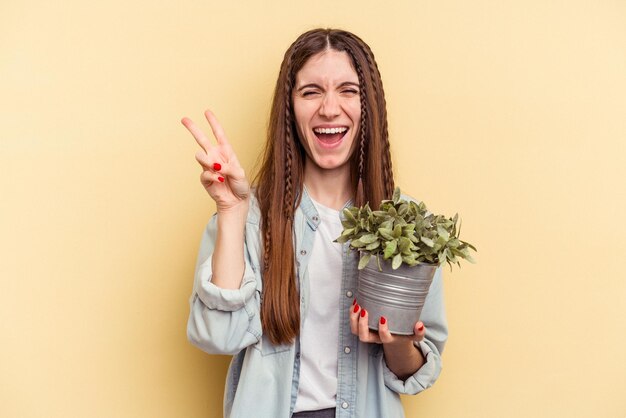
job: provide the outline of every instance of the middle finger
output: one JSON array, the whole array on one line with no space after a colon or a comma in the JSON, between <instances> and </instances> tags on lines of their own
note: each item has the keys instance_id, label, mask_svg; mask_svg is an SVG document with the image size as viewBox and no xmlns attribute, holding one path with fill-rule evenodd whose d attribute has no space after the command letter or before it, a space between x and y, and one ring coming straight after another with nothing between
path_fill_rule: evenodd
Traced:
<instances>
[{"instance_id":1,"label":"middle finger","mask_svg":"<svg viewBox=\"0 0 626 418\"><path fill-rule=\"evenodd\" d=\"M364 342L381 343L380 339L377 333L370 331L368 323L368 312L364 309L362 309L360 315L359 314L358 331L359 339Z\"/></svg>"},{"instance_id":2,"label":"middle finger","mask_svg":"<svg viewBox=\"0 0 626 418\"><path fill-rule=\"evenodd\" d=\"M358 322L360 309L361 309L357 302L351 307L350 316L350 321L351 333L358 336L359 332L358 331Z\"/></svg>"}]
</instances>

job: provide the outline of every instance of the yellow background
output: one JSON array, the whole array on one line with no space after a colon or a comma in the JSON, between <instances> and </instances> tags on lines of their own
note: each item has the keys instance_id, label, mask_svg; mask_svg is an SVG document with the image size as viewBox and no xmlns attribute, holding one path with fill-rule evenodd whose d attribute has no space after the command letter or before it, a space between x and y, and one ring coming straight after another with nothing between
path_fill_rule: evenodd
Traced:
<instances>
[{"instance_id":1,"label":"yellow background","mask_svg":"<svg viewBox=\"0 0 626 418\"><path fill-rule=\"evenodd\" d=\"M178 121L186 115L208 127L201 111L210 106L218 116L249 173L263 144L270 100L282 54L299 33L318 26L343 27L360 35L375 51L386 87L395 173L404 191L425 201L433 211L451 215L458 210L463 220L462 238L478 245L477 263L445 275L450 334L441 378L431 390L404 400L408 417L626 417L626 295L624 251L626 104L626 3L622 1L374 1L178 2L150 1L3 1L0 7L0 417L219 417L228 357L208 356L187 343L185 331L195 258L201 232L214 207L199 183L195 142Z\"/></svg>"}]
</instances>

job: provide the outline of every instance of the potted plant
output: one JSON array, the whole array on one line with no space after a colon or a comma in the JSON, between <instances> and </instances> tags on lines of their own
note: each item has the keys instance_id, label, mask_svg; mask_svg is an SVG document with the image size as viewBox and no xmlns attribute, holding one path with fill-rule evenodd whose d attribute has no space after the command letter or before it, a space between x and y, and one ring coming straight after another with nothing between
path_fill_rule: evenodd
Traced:
<instances>
[{"instance_id":1,"label":"potted plant","mask_svg":"<svg viewBox=\"0 0 626 418\"><path fill-rule=\"evenodd\" d=\"M461 258L474 263L469 249L476 251L474 246L459 239L460 225L457 231L458 214L451 218L430 213L423 202L419 203L402 199L400 189L396 187L392 200L383 200L378 210L372 210L368 204L361 207L351 207L343 210L343 232L336 242L343 243L349 242L350 248L360 253L357 297L361 306L369 312L369 327L377 331L379 316L388 318L392 334L413 335L413 328L419 317L436 269L444 263L460 265Z\"/></svg>"}]
</instances>

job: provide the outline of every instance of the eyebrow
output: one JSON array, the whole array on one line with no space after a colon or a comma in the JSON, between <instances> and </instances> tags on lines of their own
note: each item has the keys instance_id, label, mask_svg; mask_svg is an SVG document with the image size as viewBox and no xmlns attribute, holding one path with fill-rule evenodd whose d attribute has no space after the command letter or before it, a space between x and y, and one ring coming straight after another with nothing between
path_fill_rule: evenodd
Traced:
<instances>
[{"instance_id":1,"label":"eyebrow","mask_svg":"<svg viewBox=\"0 0 626 418\"><path fill-rule=\"evenodd\" d=\"M338 88L349 86L354 86L352 87L360 88L360 84L348 81L344 81L338 85ZM298 88L297 91L300 91L306 88L322 88L321 86L315 83L308 83Z\"/></svg>"}]
</instances>

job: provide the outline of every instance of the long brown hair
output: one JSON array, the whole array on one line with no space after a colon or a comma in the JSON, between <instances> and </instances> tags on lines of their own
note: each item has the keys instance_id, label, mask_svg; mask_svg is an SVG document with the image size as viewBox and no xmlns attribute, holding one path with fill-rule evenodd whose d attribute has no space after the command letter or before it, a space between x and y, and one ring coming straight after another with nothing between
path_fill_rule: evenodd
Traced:
<instances>
[{"instance_id":1,"label":"long brown hair","mask_svg":"<svg viewBox=\"0 0 626 418\"><path fill-rule=\"evenodd\" d=\"M360 88L361 117L358 135L359 143L351 158L351 170L355 194L355 204L360 205L368 202L377 208L381 200L392 197L394 185L388 137L386 106L381 77L373 54L368 45L355 35L347 31L330 29L315 29L302 34L289 48L284 55L275 89L265 150L260 171L255 179L256 195L260 207L263 244L263 294L261 308L261 319L263 331L273 344L291 343L299 334L300 324L299 297L296 285L294 254L293 217L302 195L305 151L298 137L293 110L292 93L297 73L311 57L327 49L344 51L350 56L352 64L358 76Z\"/></svg>"}]
</instances>

